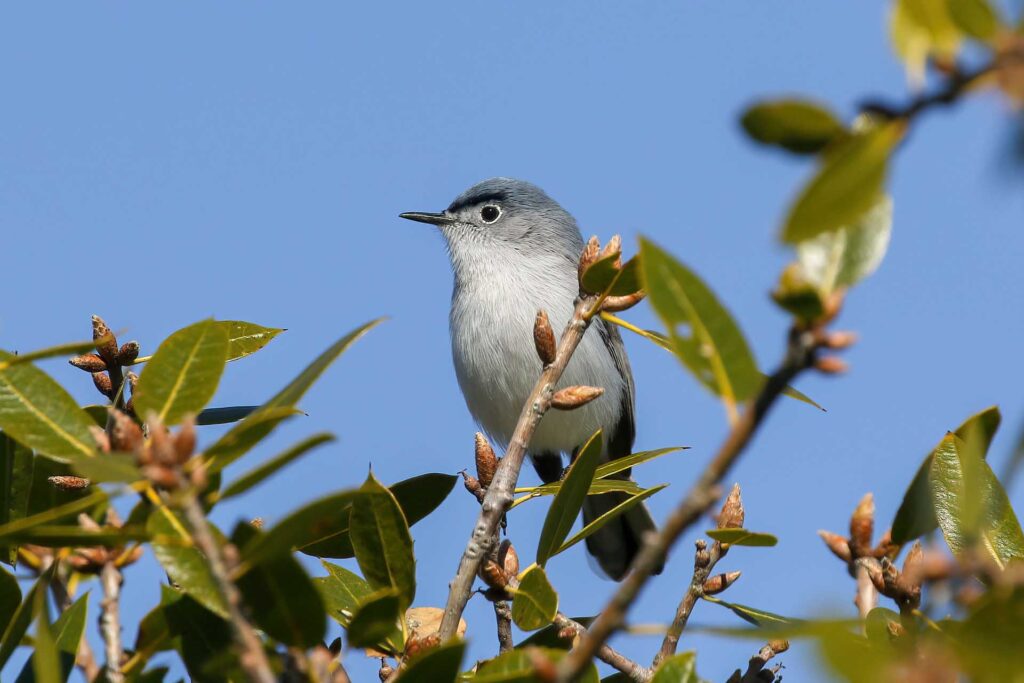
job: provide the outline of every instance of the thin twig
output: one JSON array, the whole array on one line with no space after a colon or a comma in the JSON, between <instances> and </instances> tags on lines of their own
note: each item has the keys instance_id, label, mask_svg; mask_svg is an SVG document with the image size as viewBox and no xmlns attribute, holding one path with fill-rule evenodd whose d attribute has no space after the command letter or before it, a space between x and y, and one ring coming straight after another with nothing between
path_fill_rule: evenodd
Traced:
<instances>
[{"instance_id":1,"label":"thin twig","mask_svg":"<svg viewBox=\"0 0 1024 683\"><path fill-rule=\"evenodd\" d=\"M499 640L499 651L503 653L514 648L512 628L511 606L507 600L497 600L493 604L496 619L498 642Z\"/></svg>"},{"instance_id":2,"label":"thin twig","mask_svg":"<svg viewBox=\"0 0 1024 683\"><path fill-rule=\"evenodd\" d=\"M725 550L719 542L715 541L709 551L705 542L701 539L696 542L694 569L691 581L679 604L673 621L665 635L660 649L653 662L654 670L666 659L674 655L677 649L679 640L691 613L697 601L704 592L704 585L711 575L716 563L725 554Z\"/></svg>"},{"instance_id":3,"label":"thin twig","mask_svg":"<svg viewBox=\"0 0 1024 683\"><path fill-rule=\"evenodd\" d=\"M817 344L815 332L795 329L790 332L786 358L782 364L768 379L696 482L653 539L647 539L634 561L629 574L578 644L558 665L558 681L577 680L602 644L624 624L626 613L656 568L662 565L668 551L681 535L711 507L720 495L720 482L747 446L776 400L793 379L812 364Z\"/></svg>"},{"instance_id":4,"label":"thin twig","mask_svg":"<svg viewBox=\"0 0 1024 683\"><path fill-rule=\"evenodd\" d=\"M638 683L644 683L650 680L653 674L652 670L636 662L605 644L598 649L595 657L618 671L626 675L629 679ZM586 633L586 628L581 624L558 611L553 623L560 629L573 629L579 637Z\"/></svg>"},{"instance_id":5,"label":"thin twig","mask_svg":"<svg viewBox=\"0 0 1024 683\"><path fill-rule=\"evenodd\" d=\"M253 628L241 611L241 596L237 587L230 579L225 560L209 529L205 515L196 497L190 493L184 496L182 508L192 533L192 537L198 548L206 557L214 580L227 607L233 635L238 652L240 665L249 680L258 683L274 683L275 678L270 669L262 644L255 634Z\"/></svg>"},{"instance_id":6,"label":"thin twig","mask_svg":"<svg viewBox=\"0 0 1024 683\"><path fill-rule=\"evenodd\" d=\"M100 575L103 592L102 611L100 619L100 627L105 646L106 663L105 668L105 678L112 683L121 683L124 679L121 667L124 655L121 638L121 628L119 606L120 590L122 579L122 575L113 561L107 561L103 566Z\"/></svg>"},{"instance_id":7,"label":"thin twig","mask_svg":"<svg viewBox=\"0 0 1024 683\"><path fill-rule=\"evenodd\" d=\"M473 583L482 562L494 545L499 524L512 503L514 491L529 443L538 424L550 406L555 387L590 323L600 300L599 296L587 295L577 299L573 314L563 333L553 362L544 369L525 403L507 449L489 486L470 539L463 554L455 577L450 585L448 598L439 632L442 641L450 639L454 634L471 593Z\"/></svg>"},{"instance_id":8,"label":"thin twig","mask_svg":"<svg viewBox=\"0 0 1024 683\"><path fill-rule=\"evenodd\" d=\"M879 114L890 119L909 120L932 108L951 105L958 101L963 94L999 68L998 59L975 71L966 74L958 71L951 72L944 87L935 92L918 96L902 106L893 106L874 100L865 102L860 106L863 112Z\"/></svg>"},{"instance_id":9,"label":"thin twig","mask_svg":"<svg viewBox=\"0 0 1024 683\"><path fill-rule=\"evenodd\" d=\"M739 668L727 679L727 683L763 683L762 672L769 661L776 656L789 649L789 642L784 640L771 641L761 648L759 652L749 660L747 671L741 675ZM782 665L778 665L771 670L772 675L771 680L775 680L775 676Z\"/></svg>"},{"instance_id":10,"label":"thin twig","mask_svg":"<svg viewBox=\"0 0 1024 683\"><path fill-rule=\"evenodd\" d=\"M855 565L855 574L857 590L854 602L857 608L861 619L866 619L867 615L878 605L878 593L870 577L870 574L867 568L863 563L858 561ZM874 558L866 558L867 561Z\"/></svg>"}]
</instances>

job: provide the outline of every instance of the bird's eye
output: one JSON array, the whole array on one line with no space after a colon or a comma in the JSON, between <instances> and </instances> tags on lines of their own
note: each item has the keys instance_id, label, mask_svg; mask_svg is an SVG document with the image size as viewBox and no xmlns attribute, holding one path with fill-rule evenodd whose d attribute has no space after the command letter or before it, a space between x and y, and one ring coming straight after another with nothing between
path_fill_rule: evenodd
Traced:
<instances>
[{"instance_id":1,"label":"bird's eye","mask_svg":"<svg viewBox=\"0 0 1024 683\"><path fill-rule=\"evenodd\" d=\"M501 209L495 205L485 205L480 211L480 216L484 223L490 224L495 222L501 215Z\"/></svg>"}]
</instances>

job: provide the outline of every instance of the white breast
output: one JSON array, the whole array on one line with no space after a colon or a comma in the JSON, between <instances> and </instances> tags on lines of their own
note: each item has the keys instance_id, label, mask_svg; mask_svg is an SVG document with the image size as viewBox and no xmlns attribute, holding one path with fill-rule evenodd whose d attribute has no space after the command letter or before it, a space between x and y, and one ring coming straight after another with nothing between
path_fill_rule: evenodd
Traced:
<instances>
[{"instance_id":1,"label":"white breast","mask_svg":"<svg viewBox=\"0 0 1024 683\"><path fill-rule=\"evenodd\" d=\"M450 320L453 358L458 380L470 412L492 439L507 447L524 404L542 369L533 341L533 325L538 308L546 310L558 338L569 320L577 287L575 270L563 262L544 265L532 261L528 269L518 269L491 261L484 272L464 273L453 297ZM604 396L575 411L548 411L531 441L530 452L570 452L601 427L607 436L619 420L625 386L596 328L587 331L557 387L583 384L605 388Z\"/></svg>"}]
</instances>

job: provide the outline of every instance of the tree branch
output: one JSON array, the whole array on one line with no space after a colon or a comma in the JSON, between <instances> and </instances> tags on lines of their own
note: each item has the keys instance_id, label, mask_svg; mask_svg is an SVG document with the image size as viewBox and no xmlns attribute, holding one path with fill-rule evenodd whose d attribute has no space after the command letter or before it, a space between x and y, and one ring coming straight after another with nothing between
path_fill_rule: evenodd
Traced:
<instances>
[{"instance_id":1,"label":"tree branch","mask_svg":"<svg viewBox=\"0 0 1024 683\"><path fill-rule=\"evenodd\" d=\"M638 683L644 683L650 680L653 674L652 670L637 663L607 645L603 645L597 650L596 657L600 660ZM586 632L586 628L581 624L563 614L558 612L553 623L561 629L571 629L579 636L583 636Z\"/></svg>"},{"instance_id":2,"label":"tree branch","mask_svg":"<svg viewBox=\"0 0 1024 683\"><path fill-rule=\"evenodd\" d=\"M727 683L762 683L766 680L763 676L765 666L773 658L789 649L789 642L785 640L771 641L761 648L759 652L750 659L745 673L741 674L739 668L727 679ZM776 665L771 671L771 680L776 680L775 675L782 665Z\"/></svg>"},{"instance_id":3,"label":"tree branch","mask_svg":"<svg viewBox=\"0 0 1024 683\"><path fill-rule=\"evenodd\" d=\"M699 539L696 543L696 549L693 575L690 583L679 604L673 621L665 635L660 649L653 662L654 670L666 659L674 655L677 649L679 640L697 600L704 594L704 586L717 562L725 553L721 544L717 541L713 543L709 552L705 540Z\"/></svg>"},{"instance_id":4,"label":"tree branch","mask_svg":"<svg viewBox=\"0 0 1024 683\"><path fill-rule=\"evenodd\" d=\"M558 665L558 681L576 680L601 646L623 625L626 613L656 568L664 562L667 552L680 536L712 506L720 495L720 483L749 443L778 397L793 379L812 364L819 337L814 331L794 328L790 333L786 357L782 364L769 378L696 482L653 539L648 539L634 561L629 574L578 644Z\"/></svg>"},{"instance_id":5,"label":"tree branch","mask_svg":"<svg viewBox=\"0 0 1024 683\"><path fill-rule=\"evenodd\" d=\"M105 644L105 654L106 658L105 673L106 680L112 683L122 683L124 677L121 668L124 655L121 638L121 628L119 606L120 589L122 580L122 576L113 560L108 560L103 566L100 575L103 590L102 611L100 622L101 633Z\"/></svg>"},{"instance_id":6,"label":"tree branch","mask_svg":"<svg viewBox=\"0 0 1024 683\"><path fill-rule=\"evenodd\" d=\"M562 335L553 361L544 368L524 406L506 452L500 462L481 506L481 510L469 541L463 554L455 577L450 585L449 595L439 632L442 642L453 636L470 595L473 583L481 564L493 546L500 522L513 501L513 494L531 439L538 424L550 406L555 387L594 316L601 299L598 295L582 295L576 302L573 314Z\"/></svg>"},{"instance_id":7,"label":"tree branch","mask_svg":"<svg viewBox=\"0 0 1024 683\"><path fill-rule=\"evenodd\" d=\"M499 652L503 653L514 648L512 629L511 606L507 600L498 600L493 603L497 626L497 632L499 644Z\"/></svg>"}]
</instances>

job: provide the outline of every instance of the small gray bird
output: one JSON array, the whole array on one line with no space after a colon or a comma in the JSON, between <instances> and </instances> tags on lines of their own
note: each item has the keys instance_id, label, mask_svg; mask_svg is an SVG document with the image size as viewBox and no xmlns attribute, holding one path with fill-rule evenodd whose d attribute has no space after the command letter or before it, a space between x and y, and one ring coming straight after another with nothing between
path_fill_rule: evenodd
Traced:
<instances>
[{"instance_id":1,"label":"small gray bird","mask_svg":"<svg viewBox=\"0 0 1024 683\"><path fill-rule=\"evenodd\" d=\"M437 226L446 240L455 277L450 316L452 352L458 381L471 414L492 439L507 447L524 404L541 371L533 339L533 326L538 309L545 309L557 333L569 322L578 293L577 264L584 243L574 218L539 188L522 180L494 178L476 184L458 197L441 213L408 212L400 217ZM532 463L543 482L558 481L563 473L562 454L573 454L599 427L604 433L604 459L615 459L630 454L634 439L635 388L628 360L618 330L598 318L584 337L561 378L559 387L581 385L604 387L604 396L574 411L548 411L528 445ZM587 548L611 579L622 579L640 547L643 534L656 528L647 509L640 504L587 538ZM582 511L585 524L626 500L626 494L616 492L588 497Z\"/></svg>"}]
</instances>

